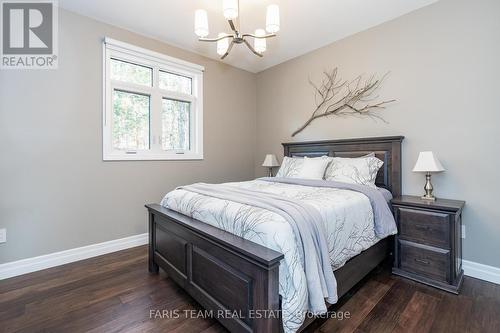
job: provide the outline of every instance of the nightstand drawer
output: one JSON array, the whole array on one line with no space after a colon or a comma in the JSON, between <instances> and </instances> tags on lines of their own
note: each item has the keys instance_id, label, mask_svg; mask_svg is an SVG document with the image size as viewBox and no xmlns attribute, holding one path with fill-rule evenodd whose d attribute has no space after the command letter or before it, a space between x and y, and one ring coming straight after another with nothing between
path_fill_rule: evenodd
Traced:
<instances>
[{"instance_id":1,"label":"nightstand drawer","mask_svg":"<svg viewBox=\"0 0 500 333\"><path fill-rule=\"evenodd\" d=\"M396 210L396 215L399 222L399 237L404 239L438 247L449 248L450 246L450 214L430 211L417 210L408 208L398 207Z\"/></svg>"},{"instance_id":2,"label":"nightstand drawer","mask_svg":"<svg viewBox=\"0 0 500 333\"><path fill-rule=\"evenodd\" d=\"M438 281L449 282L450 260L450 251L442 249L434 248L427 246L400 240L399 243L400 269L420 275Z\"/></svg>"}]
</instances>

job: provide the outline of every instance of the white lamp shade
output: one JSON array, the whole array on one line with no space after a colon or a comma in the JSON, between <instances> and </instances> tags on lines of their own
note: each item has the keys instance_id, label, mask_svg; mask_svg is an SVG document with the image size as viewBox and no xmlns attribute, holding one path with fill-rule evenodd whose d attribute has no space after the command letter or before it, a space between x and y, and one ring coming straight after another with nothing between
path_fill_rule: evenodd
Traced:
<instances>
[{"instance_id":1,"label":"white lamp shade","mask_svg":"<svg viewBox=\"0 0 500 333\"><path fill-rule=\"evenodd\" d=\"M445 171L444 167L442 165L435 155L434 155L432 151L423 151L425 152L420 152L419 155L418 159L413 169L413 172L440 172Z\"/></svg>"},{"instance_id":2,"label":"white lamp shade","mask_svg":"<svg viewBox=\"0 0 500 333\"><path fill-rule=\"evenodd\" d=\"M221 55L221 56L225 54L228 48L229 44L229 38L224 38L222 39L217 41L217 54ZM223 33L219 33L218 36L219 37L227 36L227 34Z\"/></svg>"},{"instance_id":3,"label":"white lamp shade","mask_svg":"<svg viewBox=\"0 0 500 333\"><path fill-rule=\"evenodd\" d=\"M274 4L267 6L266 21L266 30L270 33L275 33L279 31L280 27L280 22L279 9L278 5Z\"/></svg>"},{"instance_id":4,"label":"white lamp shade","mask_svg":"<svg viewBox=\"0 0 500 333\"><path fill-rule=\"evenodd\" d=\"M208 36L209 32L208 25L208 20L207 13L204 9L199 9L195 11L195 25L194 30L195 28L195 34L200 37L204 37Z\"/></svg>"},{"instance_id":5,"label":"white lamp shade","mask_svg":"<svg viewBox=\"0 0 500 333\"><path fill-rule=\"evenodd\" d=\"M231 20L232 20L238 17L238 0L223 0L223 14L226 19Z\"/></svg>"},{"instance_id":6,"label":"white lamp shade","mask_svg":"<svg viewBox=\"0 0 500 333\"><path fill-rule=\"evenodd\" d=\"M262 53L266 51L266 39L264 38L254 38L254 48L258 53ZM259 29L255 30L255 35L258 36L265 36L265 34L266 34L264 29Z\"/></svg>"},{"instance_id":7,"label":"white lamp shade","mask_svg":"<svg viewBox=\"0 0 500 333\"><path fill-rule=\"evenodd\" d=\"M267 167L276 167L280 165L277 159L275 154L267 154L262 165L262 166Z\"/></svg>"}]
</instances>

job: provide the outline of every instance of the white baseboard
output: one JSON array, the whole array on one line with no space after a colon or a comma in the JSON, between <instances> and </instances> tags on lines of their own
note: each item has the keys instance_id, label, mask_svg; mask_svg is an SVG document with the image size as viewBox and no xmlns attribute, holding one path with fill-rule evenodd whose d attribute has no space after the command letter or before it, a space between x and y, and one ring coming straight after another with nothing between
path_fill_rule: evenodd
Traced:
<instances>
[{"instance_id":1,"label":"white baseboard","mask_svg":"<svg viewBox=\"0 0 500 333\"><path fill-rule=\"evenodd\" d=\"M0 280L40 270L65 264L105 254L143 245L148 243L148 233L128 237L105 242L62 251L36 257L0 264Z\"/></svg>"},{"instance_id":2,"label":"white baseboard","mask_svg":"<svg viewBox=\"0 0 500 333\"><path fill-rule=\"evenodd\" d=\"M500 268L495 267L477 263L466 260L462 260L462 265L465 275L479 279L498 284L500 284Z\"/></svg>"},{"instance_id":3,"label":"white baseboard","mask_svg":"<svg viewBox=\"0 0 500 333\"><path fill-rule=\"evenodd\" d=\"M146 244L148 243L148 233L128 237L96 244L81 247L22 260L0 264L0 280L53 267L97 256L122 250ZM500 284L500 268L477 263L466 260L463 260L463 267L465 275L498 284Z\"/></svg>"}]
</instances>

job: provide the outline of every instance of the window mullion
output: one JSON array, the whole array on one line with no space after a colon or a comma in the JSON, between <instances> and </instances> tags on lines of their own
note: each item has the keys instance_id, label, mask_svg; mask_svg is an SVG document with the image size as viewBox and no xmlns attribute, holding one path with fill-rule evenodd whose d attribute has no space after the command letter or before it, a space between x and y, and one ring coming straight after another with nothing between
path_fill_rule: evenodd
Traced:
<instances>
[{"instance_id":1,"label":"window mullion","mask_svg":"<svg viewBox=\"0 0 500 333\"><path fill-rule=\"evenodd\" d=\"M161 116L161 95L158 89L158 68L155 66L153 74L153 84L154 86L152 90L151 107L151 148L152 152L157 153L161 153L162 150L161 143L162 121Z\"/></svg>"},{"instance_id":2,"label":"window mullion","mask_svg":"<svg viewBox=\"0 0 500 333\"><path fill-rule=\"evenodd\" d=\"M190 102L194 102L196 99L197 98L192 95L184 94L172 92L160 89L159 88L159 92L162 96L162 97L174 100Z\"/></svg>"},{"instance_id":3,"label":"window mullion","mask_svg":"<svg viewBox=\"0 0 500 333\"><path fill-rule=\"evenodd\" d=\"M157 153L161 152L161 144L160 140L161 136L161 124L162 126L161 117L161 96L157 92L153 92L151 100L151 111L150 115L151 119L151 150Z\"/></svg>"},{"instance_id":4,"label":"window mullion","mask_svg":"<svg viewBox=\"0 0 500 333\"><path fill-rule=\"evenodd\" d=\"M150 87L143 86L124 83L124 82L110 80L110 85L114 88L112 89L120 90L128 92L142 94L146 95L150 95L151 94L153 89Z\"/></svg>"}]
</instances>

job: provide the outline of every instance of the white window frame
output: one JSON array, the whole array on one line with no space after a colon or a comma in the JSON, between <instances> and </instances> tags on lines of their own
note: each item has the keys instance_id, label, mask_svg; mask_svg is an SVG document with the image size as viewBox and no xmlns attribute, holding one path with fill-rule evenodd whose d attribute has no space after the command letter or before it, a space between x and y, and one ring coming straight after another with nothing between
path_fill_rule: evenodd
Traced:
<instances>
[{"instance_id":1,"label":"white window frame","mask_svg":"<svg viewBox=\"0 0 500 333\"><path fill-rule=\"evenodd\" d=\"M103 161L130 160L203 160L203 75L204 67L129 44L106 37L103 43ZM133 93L142 93L150 96L150 150L118 150L113 148L112 139L113 114L112 105L112 93L115 88ZM163 98L191 102L190 115L190 147L189 151L171 150L163 150L161 142L162 127L161 120L161 104ZM121 60L153 69L153 87L111 80L110 65L111 58ZM159 89L159 71L163 71L192 78L192 94L186 94Z\"/></svg>"}]
</instances>

